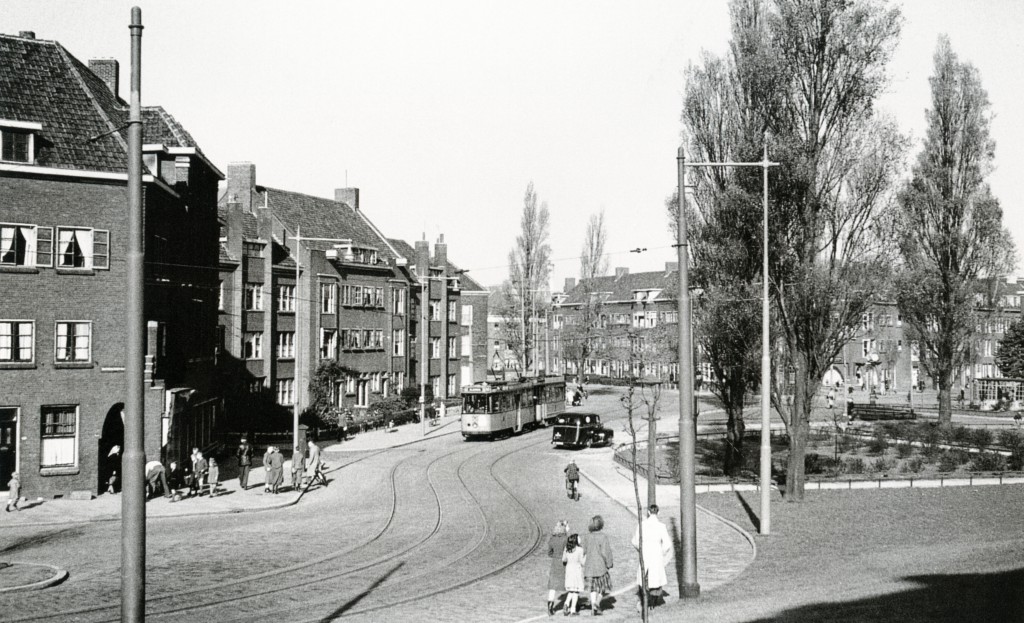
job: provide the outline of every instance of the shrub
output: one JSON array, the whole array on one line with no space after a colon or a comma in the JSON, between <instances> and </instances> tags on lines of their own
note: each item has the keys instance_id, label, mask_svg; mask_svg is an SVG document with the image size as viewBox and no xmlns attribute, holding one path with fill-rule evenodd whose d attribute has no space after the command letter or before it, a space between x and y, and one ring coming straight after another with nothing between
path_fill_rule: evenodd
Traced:
<instances>
[{"instance_id":1,"label":"shrub","mask_svg":"<svg viewBox=\"0 0 1024 623\"><path fill-rule=\"evenodd\" d=\"M995 453L982 452L973 456L970 463L972 471L980 471L984 472L999 471L1005 471L1007 464L1006 457Z\"/></svg>"},{"instance_id":2,"label":"shrub","mask_svg":"<svg viewBox=\"0 0 1024 623\"><path fill-rule=\"evenodd\" d=\"M860 439L854 436L846 435L839 435L838 446L839 453L856 453L861 445Z\"/></svg>"},{"instance_id":3,"label":"shrub","mask_svg":"<svg viewBox=\"0 0 1024 623\"><path fill-rule=\"evenodd\" d=\"M913 453L914 447L909 443L901 443L896 446L896 451L899 458L905 459L910 457Z\"/></svg>"},{"instance_id":4,"label":"shrub","mask_svg":"<svg viewBox=\"0 0 1024 623\"><path fill-rule=\"evenodd\" d=\"M865 472L865 463L862 458L856 457L858 458L849 458L844 461L844 471L851 474L861 474Z\"/></svg>"},{"instance_id":5,"label":"shrub","mask_svg":"<svg viewBox=\"0 0 1024 623\"><path fill-rule=\"evenodd\" d=\"M927 423L921 432L921 439L923 446L923 452L924 456L931 460L937 459L942 451L939 446L942 440L942 430Z\"/></svg>"},{"instance_id":6,"label":"shrub","mask_svg":"<svg viewBox=\"0 0 1024 623\"><path fill-rule=\"evenodd\" d=\"M942 437L948 445L958 444L965 445L970 442L971 433L970 430L963 426L949 425L940 428Z\"/></svg>"},{"instance_id":7,"label":"shrub","mask_svg":"<svg viewBox=\"0 0 1024 623\"><path fill-rule=\"evenodd\" d=\"M875 460L871 466L872 471L879 472L886 472L890 470L894 465L883 457L879 457L879 458Z\"/></svg>"},{"instance_id":8,"label":"shrub","mask_svg":"<svg viewBox=\"0 0 1024 623\"><path fill-rule=\"evenodd\" d=\"M838 474L841 469L841 462L835 458L813 453L805 454L805 474Z\"/></svg>"},{"instance_id":9,"label":"shrub","mask_svg":"<svg viewBox=\"0 0 1024 623\"><path fill-rule=\"evenodd\" d=\"M971 430L969 436L971 445L980 449L986 449L993 443L993 435L991 431L986 428L976 428Z\"/></svg>"},{"instance_id":10,"label":"shrub","mask_svg":"<svg viewBox=\"0 0 1024 623\"><path fill-rule=\"evenodd\" d=\"M904 474L911 473L918 474L924 469L924 460L920 457L914 457L914 458L901 462L899 472Z\"/></svg>"},{"instance_id":11,"label":"shrub","mask_svg":"<svg viewBox=\"0 0 1024 623\"><path fill-rule=\"evenodd\" d=\"M869 453L878 455L883 454L888 447L889 443L884 431L879 429L868 443L867 446Z\"/></svg>"},{"instance_id":12,"label":"shrub","mask_svg":"<svg viewBox=\"0 0 1024 623\"><path fill-rule=\"evenodd\" d=\"M999 444L1005 448L1012 451L1016 451L1024 449L1024 437L1019 430L1002 430L999 435Z\"/></svg>"},{"instance_id":13,"label":"shrub","mask_svg":"<svg viewBox=\"0 0 1024 623\"><path fill-rule=\"evenodd\" d=\"M1007 464L1008 469L1015 471L1024 471L1024 453L1020 450L1015 450L1008 459Z\"/></svg>"},{"instance_id":14,"label":"shrub","mask_svg":"<svg viewBox=\"0 0 1024 623\"><path fill-rule=\"evenodd\" d=\"M969 462L970 458L968 453L957 450L950 450L942 453L939 460L938 467L941 472L953 472L957 470L959 466Z\"/></svg>"}]
</instances>

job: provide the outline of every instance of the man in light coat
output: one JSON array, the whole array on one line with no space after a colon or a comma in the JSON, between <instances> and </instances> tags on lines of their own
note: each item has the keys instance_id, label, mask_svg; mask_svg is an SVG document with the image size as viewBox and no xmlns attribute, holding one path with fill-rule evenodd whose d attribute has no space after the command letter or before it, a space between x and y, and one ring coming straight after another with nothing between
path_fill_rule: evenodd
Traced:
<instances>
[{"instance_id":1,"label":"man in light coat","mask_svg":"<svg viewBox=\"0 0 1024 623\"><path fill-rule=\"evenodd\" d=\"M654 601L662 601L662 588L668 583L665 567L673 558L674 550L671 538L665 525L661 523L658 516L659 508L656 504L651 504L648 510L647 517L637 529L632 540L632 545L640 551L640 537L642 532L643 542L642 556L647 577L648 591L648 607L652 607ZM637 581L641 591L643 587L641 571L638 565ZM638 610L643 608L642 593L641 599L637 604Z\"/></svg>"}]
</instances>

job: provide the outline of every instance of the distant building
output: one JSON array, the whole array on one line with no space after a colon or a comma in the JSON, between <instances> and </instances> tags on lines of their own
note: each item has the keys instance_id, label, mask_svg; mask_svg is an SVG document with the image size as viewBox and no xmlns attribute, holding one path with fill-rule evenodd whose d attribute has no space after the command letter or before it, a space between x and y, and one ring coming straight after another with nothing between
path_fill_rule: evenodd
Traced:
<instances>
[{"instance_id":1,"label":"distant building","mask_svg":"<svg viewBox=\"0 0 1024 623\"><path fill-rule=\"evenodd\" d=\"M82 63L57 42L37 40L32 32L17 36L0 35L0 293L0 421L0 487L6 487L11 471L19 470L25 495L60 496L76 490L103 491L117 461L107 458L115 446L123 446L122 408L126 395L126 362L127 135L128 104L118 96L119 66L113 59ZM209 162L187 131L161 106L143 107L144 164L143 191L145 262L145 449L149 458L178 458L187 453L186 447L208 445L222 406L214 377L217 300L217 185L223 174Z\"/></svg>"}]
</instances>

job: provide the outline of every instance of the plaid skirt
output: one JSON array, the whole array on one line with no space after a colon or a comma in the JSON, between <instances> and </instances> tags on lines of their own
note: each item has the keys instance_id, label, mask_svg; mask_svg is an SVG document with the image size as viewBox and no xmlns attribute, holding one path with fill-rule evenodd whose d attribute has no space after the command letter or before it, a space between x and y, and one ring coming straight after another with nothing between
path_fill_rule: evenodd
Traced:
<instances>
[{"instance_id":1,"label":"plaid skirt","mask_svg":"<svg viewBox=\"0 0 1024 623\"><path fill-rule=\"evenodd\" d=\"M607 572L601 576L591 577L585 577L585 586L586 592L605 593L610 593L612 589L610 574Z\"/></svg>"}]
</instances>

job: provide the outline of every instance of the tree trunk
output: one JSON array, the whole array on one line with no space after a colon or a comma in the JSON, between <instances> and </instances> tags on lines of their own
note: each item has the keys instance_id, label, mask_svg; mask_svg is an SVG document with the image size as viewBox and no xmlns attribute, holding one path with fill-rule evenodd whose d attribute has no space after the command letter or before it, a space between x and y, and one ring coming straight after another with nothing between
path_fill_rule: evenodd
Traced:
<instances>
[{"instance_id":1,"label":"tree trunk","mask_svg":"<svg viewBox=\"0 0 1024 623\"><path fill-rule=\"evenodd\" d=\"M726 475L733 477L738 476L743 465L743 451L742 447L745 430L745 424L742 411L741 409L738 414L731 409L728 413L726 443L723 469Z\"/></svg>"},{"instance_id":2,"label":"tree trunk","mask_svg":"<svg viewBox=\"0 0 1024 623\"><path fill-rule=\"evenodd\" d=\"M938 393L938 422L939 426L951 424L952 410L951 392L949 383L940 381Z\"/></svg>"},{"instance_id":3,"label":"tree trunk","mask_svg":"<svg viewBox=\"0 0 1024 623\"><path fill-rule=\"evenodd\" d=\"M789 458L787 467L786 488L786 501L791 502L798 502L804 500L805 468L805 457L809 427L809 413L811 404L806 395L807 380L806 375L806 364L802 355L798 354L795 358L796 372L793 407L791 413L791 423L789 427Z\"/></svg>"}]
</instances>

